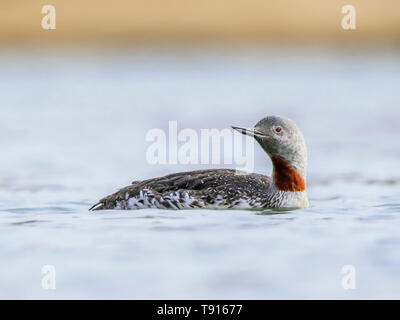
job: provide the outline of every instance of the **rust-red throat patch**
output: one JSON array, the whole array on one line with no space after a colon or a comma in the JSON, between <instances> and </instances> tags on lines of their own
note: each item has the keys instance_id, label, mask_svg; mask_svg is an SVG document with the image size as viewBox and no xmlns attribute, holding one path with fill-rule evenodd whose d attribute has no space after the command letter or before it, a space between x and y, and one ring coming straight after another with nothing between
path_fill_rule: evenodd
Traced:
<instances>
[{"instance_id":1,"label":"rust-red throat patch","mask_svg":"<svg viewBox=\"0 0 400 320\"><path fill-rule=\"evenodd\" d=\"M275 186L278 190L295 192L298 191L304 191L306 188L305 183L300 174L283 159L279 157L272 157L272 161L274 169L274 182Z\"/></svg>"}]
</instances>

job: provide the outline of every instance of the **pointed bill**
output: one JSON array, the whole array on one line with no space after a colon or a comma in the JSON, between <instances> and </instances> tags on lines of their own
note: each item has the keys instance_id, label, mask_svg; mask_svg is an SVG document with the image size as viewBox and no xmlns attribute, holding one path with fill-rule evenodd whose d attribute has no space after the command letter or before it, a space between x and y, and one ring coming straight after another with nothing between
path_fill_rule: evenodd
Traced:
<instances>
[{"instance_id":1,"label":"pointed bill","mask_svg":"<svg viewBox=\"0 0 400 320\"><path fill-rule=\"evenodd\" d=\"M260 137L260 138L265 136L264 134L254 128L244 128L240 127L232 126L232 128L245 135L251 136L254 137Z\"/></svg>"}]
</instances>

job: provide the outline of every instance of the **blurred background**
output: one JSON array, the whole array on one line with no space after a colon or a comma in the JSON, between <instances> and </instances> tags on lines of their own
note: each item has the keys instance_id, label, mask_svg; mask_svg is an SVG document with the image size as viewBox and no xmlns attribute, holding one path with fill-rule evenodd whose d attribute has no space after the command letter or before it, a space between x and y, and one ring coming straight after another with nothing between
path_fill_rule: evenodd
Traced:
<instances>
[{"instance_id":1,"label":"blurred background","mask_svg":"<svg viewBox=\"0 0 400 320\"><path fill-rule=\"evenodd\" d=\"M0 263L1 298L150 298L154 299L227 298L400 298L399 207L400 71L400 2L393 0L320 1L316 0L189 0L107 1L1 0L0 6ZM228 128L232 125L250 126L271 113L292 118L304 132L309 154L308 189L310 209L279 215L262 215L246 212L203 212L168 213L149 210L145 212L88 214L88 208L100 198L133 181L179 171L230 165L150 165L144 157L149 144L144 137L153 128L167 129L169 120L178 120L178 129ZM57 290L45 291L41 286L41 267L48 263L57 269ZM340 269L349 263L357 269L357 290L343 290ZM41 25L43 5L53 5L56 10L56 30L44 30ZM255 145L255 172L270 174L272 165L263 152ZM356 30L343 30L343 5L354 5Z\"/></svg>"},{"instance_id":2,"label":"blurred background","mask_svg":"<svg viewBox=\"0 0 400 320\"><path fill-rule=\"evenodd\" d=\"M103 46L116 45L124 46L141 43L196 42L222 42L226 43L255 42L259 44L288 42L293 43L322 43L327 44L336 43L379 44L399 41L400 13L398 0L358 0L348 1L336 0L325 2L314 0L295 1L291 0L240 0L232 1L224 0L210 1L160 0L140 1L118 0L113 1L91 0L82 1L22 0L18 1L4 0L1 4L0 16L1 22L0 38L3 45L22 45L26 44L37 45L47 44L54 45L80 45L87 44ZM55 5L57 12L57 31L45 32L40 27L42 5ZM357 30L347 33L339 26L343 15L340 11L344 5L352 5L356 8Z\"/></svg>"}]
</instances>

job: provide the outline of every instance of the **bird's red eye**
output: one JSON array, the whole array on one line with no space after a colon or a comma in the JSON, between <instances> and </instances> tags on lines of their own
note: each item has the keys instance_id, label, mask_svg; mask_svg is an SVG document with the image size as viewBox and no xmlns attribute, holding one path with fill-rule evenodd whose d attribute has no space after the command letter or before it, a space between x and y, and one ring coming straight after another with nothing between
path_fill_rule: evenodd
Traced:
<instances>
[{"instance_id":1,"label":"bird's red eye","mask_svg":"<svg viewBox=\"0 0 400 320\"><path fill-rule=\"evenodd\" d=\"M281 132L281 128L279 127L278 127L274 130L278 133Z\"/></svg>"}]
</instances>

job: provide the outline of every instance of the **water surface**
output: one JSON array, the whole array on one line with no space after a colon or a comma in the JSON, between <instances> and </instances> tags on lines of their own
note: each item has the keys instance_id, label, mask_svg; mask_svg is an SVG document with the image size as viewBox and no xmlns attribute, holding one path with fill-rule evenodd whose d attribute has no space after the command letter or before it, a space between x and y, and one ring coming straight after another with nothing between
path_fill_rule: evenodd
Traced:
<instances>
[{"instance_id":1,"label":"water surface","mask_svg":"<svg viewBox=\"0 0 400 320\"><path fill-rule=\"evenodd\" d=\"M248 48L235 51L218 49L202 50L148 48L96 53L92 51L3 53L0 60L1 109L0 126L0 298L131 298L174 299L209 298L268 299L307 298L400 298L400 188L399 157L400 55L393 51L367 51ZM231 125L252 126L262 117L271 114L279 114L294 119L304 132L309 152L308 190L311 207L307 209L277 214L266 212L193 210L176 212L155 210L88 212L88 208L100 198L135 180L179 171L212 167L212 165L149 165L146 160L146 133L153 128L167 128L169 120L177 120L180 128L225 128ZM56 270L56 290L43 290L41 268L52 264ZM353 265L356 271L356 289L343 290L341 269L345 265ZM254 171L267 174L271 172L271 163L256 145Z\"/></svg>"}]
</instances>

